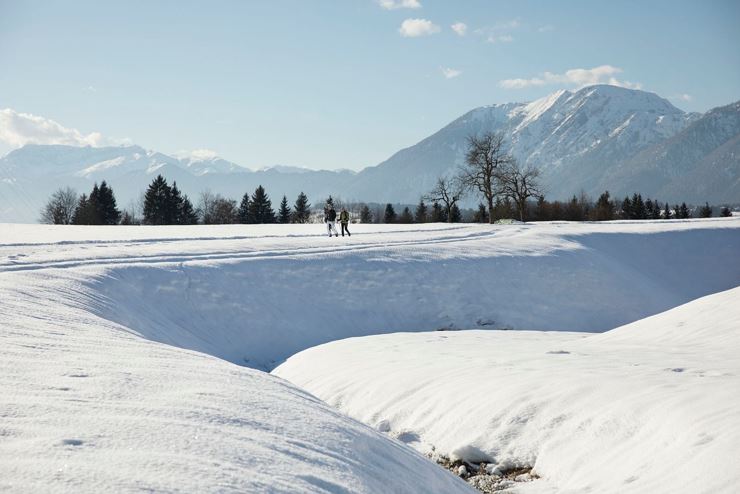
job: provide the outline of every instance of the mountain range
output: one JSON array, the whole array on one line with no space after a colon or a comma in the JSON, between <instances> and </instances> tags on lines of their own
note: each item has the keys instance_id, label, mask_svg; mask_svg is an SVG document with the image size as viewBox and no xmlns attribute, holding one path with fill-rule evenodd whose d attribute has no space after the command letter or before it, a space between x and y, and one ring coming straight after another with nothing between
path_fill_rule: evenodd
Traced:
<instances>
[{"instance_id":1,"label":"mountain range","mask_svg":"<svg viewBox=\"0 0 740 494\"><path fill-rule=\"evenodd\" d=\"M385 161L357 172L314 170L290 166L277 166L254 171L215 156L176 157L134 146L92 148L55 145L27 145L0 158L0 222L35 222L48 195L59 187L66 185L87 193L94 182L107 181L114 189L121 208L137 200L157 173L174 182L196 202L198 193L206 189L237 199L261 183L276 203L284 193L292 202L300 190L306 192L312 202L319 203L330 194L349 200L402 203L414 203L431 188L438 176L452 174L463 163L467 137L487 131L503 132L512 155L525 164L538 167L547 198L564 200L582 191L594 197L607 189L617 198L636 191L662 201L698 203L740 202L740 101L702 113L685 113L654 93L598 84L574 92L562 90L532 102L499 104L476 108L413 146L400 150Z\"/></svg>"}]
</instances>

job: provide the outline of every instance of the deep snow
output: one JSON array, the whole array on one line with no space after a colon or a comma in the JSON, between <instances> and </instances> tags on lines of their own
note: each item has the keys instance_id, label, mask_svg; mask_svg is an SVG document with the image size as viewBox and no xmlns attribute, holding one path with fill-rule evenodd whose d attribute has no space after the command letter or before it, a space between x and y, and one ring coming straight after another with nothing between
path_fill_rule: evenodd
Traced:
<instances>
[{"instance_id":1,"label":"deep snow","mask_svg":"<svg viewBox=\"0 0 740 494\"><path fill-rule=\"evenodd\" d=\"M394 334L348 339L330 343L299 353L273 371L347 413L428 453L434 445L437 454L504 468L532 466L541 479L517 488L529 492L568 492L733 493L740 481L740 287L691 302L670 311L600 334L541 332L478 331Z\"/></svg>"},{"instance_id":2,"label":"deep snow","mask_svg":"<svg viewBox=\"0 0 740 494\"><path fill-rule=\"evenodd\" d=\"M325 489L331 492L450 492L467 486L412 451L363 426L277 378L214 358L268 370L300 350L345 337L394 332L476 327L580 331L603 331L662 311L705 295L739 285L740 219L713 219L681 222L615 222L606 224L458 225L352 225L352 238L326 238L321 225L182 227L58 227L38 225L0 225L0 488L18 490L223 490L301 492ZM414 416L444 416L453 403L443 401L440 408L415 409ZM511 367L526 376L528 361L517 362L518 348L509 358ZM553 333L551 341L578 339L582 334ZM558 465L540 472L557 485ZM529 332L484 333L510 335L509 347ZM464 383L458 395L474 391L475 383ZM425 338L459 334L448 332L418 335ZM459 437L472 445L474 438L469 431ZM585 396L584 413L593 404ZM526 436L517 444L529 449ZM355 367L341 370L348 377Z\"/></svg>"}]
</instances>

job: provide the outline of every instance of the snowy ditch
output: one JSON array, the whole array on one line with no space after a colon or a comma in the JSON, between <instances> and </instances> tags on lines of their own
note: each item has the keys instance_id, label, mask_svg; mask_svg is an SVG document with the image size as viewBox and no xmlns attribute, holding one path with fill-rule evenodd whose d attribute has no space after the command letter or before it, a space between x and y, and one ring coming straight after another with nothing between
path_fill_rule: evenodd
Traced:
<instances>
[{"instance_id":1,"label":"snowy ditch","mask_svg":"<svg viewBox=\"0 0 740 494\"><path fill-rule=\"evenodd\" d=\"M590 332L603 332L738 285L740 266L735 260L740 240L738 222L713 222L591 225L558 224L491 229L480 227L387 233L361 230L347 247L326 247L324 238L274 236L268 245L250 246L262 240L213 238L178 242L177 237L156 242L81 246L99 253L66 254L42 267L68 267L83 286L71 296L74 306L108 322L115 329L157 342L206 354L246 367L273 372L306 390L346 414L417 449L486 492L543 476L535 484L610 492L579 468L575 459L593 467L586 455L571 453L579 448L594 453L596 445L613 447L616 452L608 461L618 461L629 452L604 431L636 430L632 421L608 412L605 396L639 384L640 376L610 389L611 376L629 375L633 363L651 368L664 363L658 356L632 357L635 343L626 341L618 359L604 347L584 347ZM704 354L699 353L681 363L668 358L664 368L689 370L669 374L692 376ZM635 398L619 411L634 419L630 407L645 405ZM618 485L648 485L645 477L635 473L635 480ZM12 270L35 269L30 261L13 263ZM581 404L584 413L567 413L568 403ZM672 386L661 378L650 382L659 388ZM585 439L577 443L567 439L585 431ZM624 468L645 469L632 460ZM571 452L558 461L553 452ZM538 330L499 332L490 329ZM656 393L659 398L670 401L672 396Z\"/></svg>"}]
</instances>

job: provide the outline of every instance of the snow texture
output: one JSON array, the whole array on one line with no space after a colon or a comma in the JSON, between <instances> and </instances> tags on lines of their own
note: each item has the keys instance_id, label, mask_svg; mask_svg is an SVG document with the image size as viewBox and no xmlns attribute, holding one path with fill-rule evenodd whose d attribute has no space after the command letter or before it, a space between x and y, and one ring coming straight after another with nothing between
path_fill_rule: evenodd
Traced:
<instances>
[{"instance_id":1,"label":"snow texture","mask_svg":"<svg viewBox=\"0 0 740 494\"><path fill-rule=\"evenodd\" d=\"M706 220L591 224L558 223L523 225L354 225L352 238L326 238L322 225L150 227L73 227L0 224L0 489L15 492L79 491L402 492L466 492L467 485L402 444L433 443L452 454L536 463L538 473L555 485L589 485L612 464L591 465L592 474L547 459L551 440L541 442L526 422L540 416L536 405L558 395L548 376L571 393L555 405L599 406L618 368L624 373L623 390L639 394L639 383L660 383L664 398L683 381L654 381L620 361L628 357L673 379L701 378L715 395L728 388L720 350L706 358L679 345L675 359L618 350L634 343L618 341L587 346L594 338L572 333L446 332L396 336L400 350L411 339L451 342L433 362L458 366L447 379L468 376L453 383L429 372L408 389L405 374L375 355L334 372L349 381L341 392L320 371L337 362L334 354L305 368L305 378L289 376L319 396L324 388L331 404L348 411L365 399L349 376L364 382L372 364L389 395L405 394L390 407L381 409L382 399L365 408L378 410L367 428L290 384L256 369L271 369L296 352L336 339L380 333L465 328L601 331L646 317L710 293L735 287L739 279L740 218ZM426 430L429 420L464 422L494 410L500 409L468 431L458 427L454 444ZM526 419L493 448L479 432L521 416ZM413 403L437 381L455 390L455 400L446 395L419 407ZM408 363L423 356L410 346L398 353L385 346L385 357ZM611 346L616 349L599 359L574 357ZM599 438L600 417L583 426L591 438ZM719 458L716 479L723 480L734 471ZM308 360L310 352L293 358L279 373ZM502 350L500 367L487 366L499 343ZM629 474L648 483L649 464ZM575 366L538 368L538 361L566 362ZM696 391L693 402L701 411L711 404ZM488 397L497 373L508 373ZM467 335L481 335L475 345L464 345ZM611 429L622 435L622 424L616 416ZM684 395L677 392L675 406L684 406ZM662 448L663 442L647 442L645 448ZM481 366L479 377L463 368ZM721 351L737 351L733 339ZM367 396L378 394L378 387L367 387ZM607 417L612 406L595 409ZM714 434L709 444L725 444ZM698 452L683 443L686 455Z\"/></svg>"},{"instance_id":2,"label":"snow texture","mask_svg":"<svg viewBox=\"0 0 740 494\"><path fill-rule=\"evenodd\" d=\"M621 493L628 492L673 493L678 492L735 493L740 480L740 359L740 287L696 300L672 310L601 334L540 332L470 331L413 334L403 333L342 340L313 348L294 356L274 371L353 417L372 425L380 424L394 436L399 430L418 449L428 452L433 445L438 454L504 469L532 466L540 479L514 488L521 492Z\"/></svg>"}]
</instances>

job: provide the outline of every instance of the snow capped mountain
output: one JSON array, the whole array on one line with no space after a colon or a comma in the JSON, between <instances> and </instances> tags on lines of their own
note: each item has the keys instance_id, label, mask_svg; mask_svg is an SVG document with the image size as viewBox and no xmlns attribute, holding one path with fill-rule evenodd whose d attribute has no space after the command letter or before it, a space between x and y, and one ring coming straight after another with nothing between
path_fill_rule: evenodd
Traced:
<instances>
[{"instance_id":1,"label":"snow capped mountain","mask_svg":"<svg viewBox=\"0 0 740 494\"><path fill-rule=\"evenodd\" d=\"M347 170L327 171L280 165L253 171L218 157L213 151L201 150L171 156L135 146L93 148L87 147L27 145L0 158L0 221L35 221L45 198L59 186L69 185L81 192L90 190L93 182L105 180L113 187L121 207L137 200L154 175L161 173L193 198L206 189L237 199L262 184L276 203L284 193L291 200L302 190L316 203L330 194L353 200L414 203L431 188L439 176L453 173L463 162L468 136L488 131L502 132L517 160L542 169L542 181L549 199L566 199L582 191L594 197L608 189L616 198L637 191L665 202L740 202L740 102L700 114L684 112L654 93L600 84L573 92L562 90L531 102L499 104L475 108L411 147L400 150L383 163L357 172Z\"/></svg>"}]
</instances>

